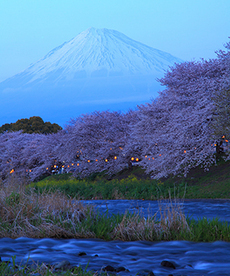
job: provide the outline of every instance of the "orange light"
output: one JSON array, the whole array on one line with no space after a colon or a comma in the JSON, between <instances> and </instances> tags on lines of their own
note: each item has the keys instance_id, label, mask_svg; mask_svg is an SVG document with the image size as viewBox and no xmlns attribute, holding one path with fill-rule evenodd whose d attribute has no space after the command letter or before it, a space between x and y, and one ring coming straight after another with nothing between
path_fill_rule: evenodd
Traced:
<instances>
[{"instance_id":1,"label":"orange light","mask_svg":"<svg viewBox=\"0 0 230 276\"><path fill-rule=\"evenodd\" d=\"M48 167L45 169L48 170Z\"/></svg>"},{"instance_id":2,"label":"orange light","mask_svg":"<svg viewBox=\"0 0 230 276\"><path fill-rule=\"evenodd\" d=\"M151 158L154 160L154 157Z\"/></svg>"},{"instance_id":3,"label":"orange light","mask_svg":"<svg viewBox=\"0 0 230 276\"><path fill-rule=\"evenodd\" d=\"M90 161L91 160L86 161L89 163Z\"/></svg>"},{"instance_id":4,"label":"orange light","mask_svg":"<svg viewBox=\"0 0 230 276\"><path fill-rule=\"evenodd\" d=\"M150 158L147 159L150 160Z\"/></svg>"},{"instance_id":5,"label":"orange light","mask_svg":"<svg viewBox=\"0 0 230 276\"><path fill-rule=\"evenodd\" d=\"M161 154L158 155L161 156Z\"/></svg>"},{"instance_id":6,"label":"orange light","mask_svg":"<svg viewBox=\"0 0 230 276\"><path fill-rule=\"evenodd\" d=\"M70 164L73 166L74 164L75 163Z\"/></svg>"},{"instance_id":7,"label":"orange light","mask_svg":"<svg viewBox=\"0 0 230 276\"><path fill-rule=\"evenodd\" d=\"M224 141L228 143L228 140L226 140Z\"/></svg>"},{"instance_id":8,"label":"orange light","mask_svg":"<svg viewBox=\"0 0 230 276\"><path fill-rule=\"evenodd\" d=\"M31 172L31 170L28 171Z\"/></svg>"},{"instance_id":9,"label":"orange light","mask_svg":"<svg viewBox=\"0 0 230 276\"><path fill-rule=\"evenodd\" d=\"M106 160L105 158L105 162L108 162L107 158Z\"/></svg>"},{"instance_id":10,"label":"orange light","mask_svg":"<svg viewBox=\"0 0 230 276\"><path fill-rule=\"evenodd\" d=\"M64 168L64 165L62 165L62 168Z\"/></svg>"},{"instance_id":11,"label":"orange light","mask_svg":"<svg viewBox=\"0 0 230 276\"><path fill-rule=\"evenodd\" d=\"M119 149L123 150L122 146L121 148L120 146Z\"/></svg>"},{"instance_id":12,"label":"orange light","mask_svg":"<svg viewBox=\"0 0 230 276\"><path fill-rule=\"evenodd\" d=\"M193 148L196 149L196 148L197 147Z\"/></svg>"},{"instance_id":13,"label":"orange light","mask_svg":"<svg viewBox=\"0 0 230 276\"><path fill-rule=\"evenodd\" d=\"M147 155L145 155L145 158L147 158Z\"/></svg>"},{"instance_id":14,"label":"orange light","mask_svg":"<svg viewBox=\"0 0 230 276\"><path fill-rule=\"evenodd\" d=\"M56 168L56 165L54 165L54 168Z\"/></svg>"},{"instance_id":15,"label":"orange light","mask_svg":"<svg viewBox=\"0 0 230 276\"><path fill-rule=\"evenodd\" d=\"M216 146L216 144L213 145Z\"/></svg>"},{"instance_id":16,"label":"orange light","mask_svg":"<svg viewBox=\"0 0 230 276\"><path fill-rule=\"evenodd\" d=\"M109 149L112 150L112 148Z\"/></svg>"},{"instance_id":17,"label":"orange light","mask_svg":"<svg viewBox=\"0 0 230 276\"><path fill-rule=\"evenodd\" d=\"M134 157L131 157L131 160L134 161Z\"/></svg>"},{"instance_id":18,"label":"orange light","mask_svg":"<svg viewBox=\"0 0 230 276\"><path fill-rule=\"evenodd\" d=\"M97 162L99 160L96 159L95 161Z\"/></svg>"},{"instance_id":19,"label":"orange light","mask_svg":"<svg viewBox=\"0 0 230 276\"><path fill-rule=\"evenodd\" d=\"M139 158L136 158L136 162L140 161L139 160Z\"/></svg>"},{"instance_id":20,"label":"orange light","mask_svg":"<svg viewBox=\"0 0 230 276\"><path fill-rule=\"evenodd\" d=\"M71 165L66 166L69 168L70 166Z\"/></svg>"},{"instance_id":21,"label":"orange light","mask_svg":"<svg viewBox=\"0 0 230 276\"><path fill-rule=\"evenodd\" d=\"M81 164L77 163L77 167L78 166Z\"/></svg>"},{"instance_id":22,"label":"orange light","mask_svg":"<svg viewBox=\"0 0 230 276\"><path fill-rule=\"evenodd\" d=\"M117 156L114 156L115 161L117 158Z\"/></svg>"},{"instance_id":23,"label":"orange light","mask_svg":"<svg viewBox=\"0 0 230 276\"><path fill-rule=\"evenodd\" d=\"M225 138L224 134L222 137L223 138Z\"/></svg>"},{"instance_id":24,"label":"orange light","mask_svg":"<svg viewBox=\"0 0 230 276\"><path fill-rule=\"evenodd\" d=\"M186 150L184 150L184 153L186 153Z\"/></svg>"},{"instance_id":25,"label":"orange light","mask_svg":"<svg viewBox=\"0 0 230 276\"><path fill-rule=\"evenodd\" d=\"M10 172L10 174L14 172L14 170L13 168Z\"/></svg>"}]
</instances>

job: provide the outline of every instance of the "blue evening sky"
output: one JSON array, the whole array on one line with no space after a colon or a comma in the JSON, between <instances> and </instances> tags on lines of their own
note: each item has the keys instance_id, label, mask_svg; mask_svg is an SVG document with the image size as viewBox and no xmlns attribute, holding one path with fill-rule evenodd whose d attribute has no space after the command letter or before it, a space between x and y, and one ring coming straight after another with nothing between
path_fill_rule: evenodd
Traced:
<instances>
[{"instance_id":1,"label":"blue evening sky","mask_svg":"<svg viewBox=\"0 0 230 276\"><path fill-rule=\"evenodd\" d=\"M109 0L0 0L0 81L21 71L44 56L47 52L74 37L81 32L90 27L114 29L123 33L133 39L160 50L165 51L184 60L194 60L214 58L216 50L224 48L223 44L229 41L230 31L230 0Z\"/></svg>"}]
</instances>

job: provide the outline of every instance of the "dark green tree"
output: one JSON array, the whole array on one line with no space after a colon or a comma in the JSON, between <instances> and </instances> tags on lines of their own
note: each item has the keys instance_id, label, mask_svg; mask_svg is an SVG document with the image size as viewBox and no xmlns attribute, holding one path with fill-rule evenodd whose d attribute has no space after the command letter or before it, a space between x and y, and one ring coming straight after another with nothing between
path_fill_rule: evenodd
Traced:
<instances>
[{"instance_id":1,"label":"dark green tree","mask_svg":"<svg viewBox=\"0 0 230 276\"><path fill-rule=\"evenodd\" d=\"M17 131L22 130L24 134L25 133L38 133L42 134L57 133L60 129L61 131L62 127L55 123L51 124L50 122L44 122L42 118L38 116L34 116L27 119L21 119L16 121L15 123L5 124L0 127L0 133L2 133L6 131Z\"/></svg>"}]
</instances>

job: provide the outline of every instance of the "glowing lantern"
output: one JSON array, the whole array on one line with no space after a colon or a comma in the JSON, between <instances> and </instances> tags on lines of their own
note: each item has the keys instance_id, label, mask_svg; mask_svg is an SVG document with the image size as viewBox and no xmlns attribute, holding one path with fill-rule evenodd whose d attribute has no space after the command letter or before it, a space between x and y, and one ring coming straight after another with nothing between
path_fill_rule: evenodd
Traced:
<instances>
[{"instance_id":1,"label":"glowing lantern","mask_svg":"<svg viewBox=\"0 0 230 276\"><path fill-rule=\"evenodd\" d=\"M145 158L147 158L147 155L145 155Z\"/></svg>"},{"instance_id":2,"label":"glowing lantern","mask_svg":"<svg viewBox=\"0 0 230 276\"><path fill-rule=\"evenodd\" d=\"M94 160L97 162L98 160L99 159Z\"/></svg>"},{"instance_id":3,"label":"glowing lantern","mask_svg":"<svg viewBox=\"0 0 230 276\"><path fill-rule=\"evenodd\" d=\"M70 164L73 166L74 164L75 163Z\"/></svg>"},{"instance_id":4,"label":"glowing lantern","mask_svg":"<svg viewBox=\"0 0 230 276\"><path fill-rule=\"evenodd\" d=\"M58 166L54 165L54 169L55 168Z\"/></svg>"},{"instance_id":5,"label":"glowing lantern","mask_svg":"<svg viewBox=\"0 0 230 276\"><path fill-rule=\"evenodd\" d=\"M79 166L79 163L77 163L77 166Z\"/></svg>"},{"instance_id":6,"label":"glowing lantern","mask_svg":"<svg viewBox=\"0 0 230 276\"><path fill-rule=\"evenodd\" d=\"M117 156L114 156L115 161L117 158Z\"/></svg>"},{"instance_id":7,"label":"glowing lantern","mask_svg":"<svg viewBox=\"0 0 230 276\"><path fill-rule=\"evenodd\" d=\"M28 171L31 172L31 170Z\"/></svg>"},{"instance_id":8,"label":"glowing lantern","mask_svg":"<svg viewBox=\"0 0 230 276\"><path fill-rule=\"evenodd\" d=\"M66 166L69 168L70 166L71 165Z\"/></svg>"},{"instance_id":9,"label":"glowing lantern","mask_svg":"<svg viewBox=\"0 0 230 276\"><path fill-rule=\"evenodd\" d=\"M108 162L108 159L105 159L105 162Z\"/></svg>"},{"instance_id":10,"label":"glowing lantern","mask_svg":"<svg viewBox=\"0 0 230 276\"><path fill-rule=\"evenodd\" d=\"M186 153L186 150L184 150L184 153Z\"/></svg>"},{"instance_id":11,"label":"glowing lantern","mask_svg":"<svg viewBox=\"0 0 230 276\"><path fill-rule=\"evenodd\" d=\"M151 158L154 160L154 157Z\"/></svg>"},{"instance_id":12,"label":"glowing lantern","mask_svg":"<svg viewBox=\"0 0 230 276\"><path fill-rule=\"evenodd\" d=\"M86 161L89 163L90 163L90 160Z\"/></svg>"},{"instance_id":13,"label":"glowing lantern","mask_svg":"<svg viewBox=\"0 0 230 276\"><path fill-rule=\"evenodd\" d=\"M228 143L228 140L226 140L224 141Z\"/></svg>"},{"instance_id":14,"label":"glowing lantern","mask_svg":"<svg viewBox=\"0 0 230 276\"><path fill-rule=\"evenodd\" d=\"M10 172L10 174L14 172L14 170L13 168Z\"/></svg>"},{"instance_id":15,"label":"glowing lantern","mask_svg":"<svg viewBox=\"0 0 230 276\"><path fill-rule=\"evenodd\" d=\"M48 170L48 167L45 169Z\"/></svg>"},{"instance_id":16,"label":"glowing lantern","mask_svg":"<svg viewBox=\"0 0 230 276\"><path fill-rule=\"evenodd\" d=\"M136 162L140 161L139 160L139 158L136 158Z\"/></svg>"},{"instance_id":17,"label":"glowing lantern","mask_svg":"<svg viewBox=\"0 0 230 276\"><path fill-rule=\"evenodd\" d=\"M131 160L134 161L134 157L131 157Z\"/></svg>"},{"instance_id":18,"label":"glowing lantern","mask_svg":"<svg viewBox=\"0 0 230 276\"><path fill-rule=\"evenodd\" d=\"M216 144L213 145L216 146Z\"/></svg>"},{"instance_id":19,"label":"glowing lantern","mask_svg":"<svg viewBox=\"0 0 230 276\"><path fill-rule=\"evenodd\" d=\"M225 138L225 136L222 136L222 138Z\"/></svg>"}]
</instances>

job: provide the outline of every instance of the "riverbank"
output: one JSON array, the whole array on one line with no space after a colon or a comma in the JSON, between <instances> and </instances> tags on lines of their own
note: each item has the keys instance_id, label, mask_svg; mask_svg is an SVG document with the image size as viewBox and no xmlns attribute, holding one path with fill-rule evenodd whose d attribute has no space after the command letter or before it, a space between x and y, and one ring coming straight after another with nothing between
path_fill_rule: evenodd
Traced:
<instances>
[{"instance_id":1,"label":"riverbank","mask_svg":"<svg viewBox=\"0 0 230 276\"><path fill-rule=\"evenodd\" d=\"M101 214L91 205L87 206L65 194L57 189L50 190L44 189L40 191L32 187L29 188L15 179L14 179L6 185L2 185L0 192L0 237L6 237L15 239L22 237L44 239L44 245L47 244L47 238L58 239L58 241L69 239L91 239L90 244L92 248L92 241L95 240L115 242L121 241L126 242L142 241L149 242L165 242L176 241L176 247L183 241L190 242L202 242L202 249L205 242L230 242L230 225L217 219L210 219L204 218L196 220L192 218L186 217L177 201L173 199L168 201L168 203L163 205L159 202L159 209L160 219L153 214L147 218L143 217L139 209L135 214L129 213L109 216L108 213ZM50 262L45 262L37 266L15 266L15 270L12 273L12 264L0 263L0 274L5 275L95 275L99 275L89 269L81 269L81 267L68 264L68 262L60 261L54 265L55 259L53 256ZM95 270L102 276L104 272L101 267ZM40 248L35 252L35 256L44 249ZM152 270L148 273L140 274L141 275L153 275ZM158 267L164 259L158 261ZM55 270L56 264L61 270ZM66 175L58 176L59 177L71 177ZM119 274L116 270L118 266L112 271ZM108 262L103 267L109 266L109 260ZM25 247L25 241L21 241L23 244ZM166 246L163 250L168 250Z\"/></svg>"},{"instance_id":2,"label":"riverbank","mask_svg":"<svg viewBox=\"0 0 230 276\"><path fill-rule=\"evenodd\" d=\"M180 204L177 204L177 200L171 200L166 204L163 205L159 203L158 218L155 213L150 215L146 218L139 212L133 213L115 214L111 216L107 213L101 214L95 209L93 205L84 205L75 198L72 198L57 190L53 191L49 190L37 191L33 188L12 184L1 187L0 194L0 237L18 238L23 236L30 238L63 238L67 239L76 238L97 238L105 240L113 240L132 241L136 240L157 241L161 241L180 240L209 242L221 240L224 241L230 241L230 225L217 219L209 220L206 218L196 220L192 218L187 218L181 208Z\"/></svg>"},{"instance_id":3,"label":"riverbank","mask_svg":"<svg viewBox=\"0 0 230 276\"><path fill-rule=\"evenodd\" d=\"M216 166L212 166L206 173L203 168L198 168L191 170L187 177L171 177L171 178L155 180L150 178L140 167L134 167L130 170L125 170L113 176L108 176L102 173L92 175L90 178L80 179L73 178L71 174L56 175L50 176L38 182L32 184L37 190L41 191L48 188L53 191L59 190L66 194L76 198L85 200L98 199L133 199L156 200L163 198L169 198L169 196L186 199L230 199L230 161L226 162L221 162Z\"/></svg>"}]
</instances>

